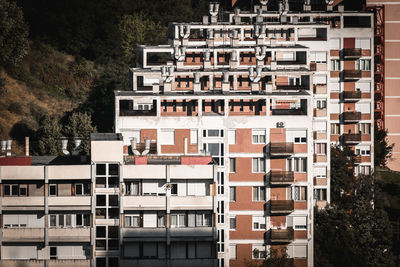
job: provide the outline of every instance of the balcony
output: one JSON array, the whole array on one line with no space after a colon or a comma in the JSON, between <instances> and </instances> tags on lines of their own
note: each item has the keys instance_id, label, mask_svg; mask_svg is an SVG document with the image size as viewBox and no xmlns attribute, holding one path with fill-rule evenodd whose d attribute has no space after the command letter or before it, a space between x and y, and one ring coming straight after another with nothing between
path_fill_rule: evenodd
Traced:
<instances>
[{"instance_id":1,"label":"balcony","mask_svg":"<svg viewBox=\"0 0 400 267\"><path fill-rule=\"evenodd\" d=\"M90 267L91 265L91 261L88 259L59 259L57 260L52 260L48 261L48 267L68 267L72 266L77 267Z\"/></svg>"},{"instance_id":2,"label":"balcony","mask_svg":"<svg viewBox=\"0 0 400 267\"><path fill-rule=\"evenodd\" d=\"M343 53L344 60L345 59L353 59L360 58L362 54L362 52L361 48L344 48L342 53Z\"/></svg>"},{"instance_id":3,"label":"balcony","mask_svg":"<svg viewBox=\"0 0 400 267\"><path fill-rule=\"evenodd\" d=\"M271 171L270 174L270 182L272 185L276 185L287 184L289 185L293 183L294 181L294 172L292 171Z\"/></svg>"},{"instance_id":4,"label":"balcony","mask_svg":"<svg viewBox=\"0 0 400 267\"><path fill-rule=\"evenodd\" d=\"M3 197L2 200L2 209L5 210L44 210L44 197Z\"/></svg>"},{"instance_id":5,"label":"balcony","mask_svg":"<svg viewBox=\"0 0 400 267\"><path fill-rule=\"evenodd\" d=\"M362 71L360 70L343 70L342 75L343 73L343 78L346 80L356 80L361 78L362 76Z\"/></svg>"},{"instance_id":6,"label":"balcony","mask_svg":"<svg viewBox=\"0 0 400 267\"><path fill-rule=\"evenodd\" d=\"M293 241L294 239L294 231L292 228L289 228L285 229L271 229L270 232L270 241L274 243L289 243Z\"/></svg>"},{"instance_id":7,"label":"balcony","mask_svg":"<svg viewBox=\"0 0 400 267\"><path fill-rule=\"evenodd\" d=\"M205 241L207 240L212 241L217 240L217 232L215 227L184 227L180 228L169 228L170 234L172 241L177 240L181 240L181 241L186 238L188 241L199 240Z\"/></svg>"},{"instance_id":8,"label":"balcony","mask_svg":"<svg viewBox=\"0 0 400 267\"><path fill-rule=\"evenodd\" d=\"M345 122L356 122L361 120L361 112L357 112L353 111L351 112L343 112L342 115L342 120Z\"/></svg>"},{"instance_id":9,"label":"balcony","mask_svg":"<svg viewBox=\"0 0 400 267\"><path fill-rule=\"evenodd\" d=\"M49 210L90 210L91 208L91 196L59 196L55 197L50 197L48 198L48 202Z\"/></svg>"},{"instance_id":10,"label":"balcony","mask_svg":"<svg viewBox=\"0 0 400 267\"><path fill-rule=\"evenodd\" d=\"M167 235L167 229L165 228L145 228L142 227L138 228L122 228L122 234L124 241L129 241L129 239L136 240L134 241L141 240L147 240L149 241L153 239L157 241L165 240Z\"/></svg>"},{"instance_id":11,"label":"balcony","mask_svg":"<svg viewBox=\"0 0 400 267\"><path fill-rule=\"evenodd\" d=\"M166 197L164 196L125 196L123 197L123 201L124 209L127 210L155 210L166 209Z\"/></svg>"},{"instance_id":12,"label":"balcony","mask_svg":"<svg viewBox=\"0 0 400 267\"><path fill-rule=\"evenodd\" d=\"M361 142L361 134L343 134L342 139L345 144L356 144Z\"/></svg>"},{"instance_id":13,"label":"balcony","mask_svg":"<svg viewBox=\"0 0 400 267\"><path fill-rule=\"evenodd\" d=\"M270 155L273 156L289 156L294 153L294 148L293 143L282 142L280 143L270 143Z\"/></svg>"},{"instance_id":14,"label":"balcony","mask_svg":"<svg viewBox=\"0 0 400 267\"><path fill-rule=\"evenodd\" d=\"M156 110L154 109L150 110L120 110L120 116L156 116L157 114Z\"/></svg>"},{"instance_id":15,"label":"balcony","mask_svg":"<svg viewBox=\"0 0 400 267\"><path fill-rule=\"evenodd\" d=\"M90 238L91 234L90 228L49 228L48 231L48 236L49 242L90 242Z\"/></svg>"},{"instance_id":16,"label":"balcony","mask_svg":"<svg viewBox=\"0 0 400 267\"><path fill-rule=\"evenodd\" d=\"M308 85L277 85L276 89L279 90L309 90L310 88L310 86Z\"/></svg>"},{"instance_id":17,"label":"balcony","mask_svg":"<svg viewBox=\"0 0 400 267\"><path fill-rule=\"evenodd\" d=\"M271 214L281 214L290 213L294 211L294 201L292 200L270 200L270 210Z\"/></svg>"},{"instance_id":18,"label":"balcony","mask_svg":"<svg viewBox=\"0 0 400 267\"><path fill-rule=\"evenodd\" d=\"M342 92L342 97L343 101L348 102L357 101L361 99L361 91L346 91Z\"/></svg>"},{"instance_id":19,"label":"balcony","mask_svg":"<svg viewBox=\"0 0 400 267\"><path fill-rule=\"evenodd\" d=\"M170 209L173 210L212 210L213 208L214 201L213 200L213 196L171 196L170 201Z\"/></svg>"},{"instance_id":20,"label":"balcony","mask_svg":"<svg viewBox=\"0 0 400 267\"><path fill-rule=\"evenodd\" d=\"M354 158L354 163L356 164L360 164L362 160L362 159L361 155L355 155Z\"/></svg>"},{"instance_id":21,"label":"balcony","mask_svg":"<svg viewBox=\"0 0 400 267\"><path fill-rule=\"evenodd\" d=\"M2 231L2 242L44 242L44 228L3 228Z\"/></svg>"}]
</instances>

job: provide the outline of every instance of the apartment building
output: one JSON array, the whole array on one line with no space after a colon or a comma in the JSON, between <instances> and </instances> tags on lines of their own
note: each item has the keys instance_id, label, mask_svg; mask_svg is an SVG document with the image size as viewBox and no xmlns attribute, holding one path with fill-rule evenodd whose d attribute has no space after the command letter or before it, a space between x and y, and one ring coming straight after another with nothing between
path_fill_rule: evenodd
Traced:
<instances>
[{"instance_id":1,"label":"apartment building","mask_svg":"<svg viewBox=\"0 0 400 267\"><path fill-rule=\"evenodd\" d=\"M215 185L216 180L215 171L211 157L199 154L169 157L157 155L149 141L141 147L132 144L133 155L125 155L121 134L92 134L90 161L71 155L60 157L0 157L1 206L1 265L5 267L12 266L144 266L217 266L216 247L217 243Z\"/></svg>"},{"instance_id":2,"label":"apartment building","mask_svg":"<svg viewBox=\"0 0 400 267\"><path fill-rule=\"evenodd\" d=\"M400 59L399 51L400 45L400 35L397 28L400 22L399 16L400 12L400 1L394 1L366 0L367 7L375 13L375 82L375 120L379 129L386 129L388 132L387 140L389 144L397 144L400 142L400 127L399 129L400 115L399 110L400 96L397 89L400 85L400 73L399 75ZM400 171L400 148L396 145L393 148L392 156L388 161L387 165L391 170Z\"/></svg>"},{"instance_id":3,"label":"apartment building","mask_svg":"<svg viewBox=\"0 0 400 267\"><path fill-rule=\"evenodd\" d=\"M243 266L247 261L260 262L275 251L288 254L289 262L296 266L313 266L313 208L324 208L330 198L330 145L349 146L357 154L355 174L367 174L371 172L373 160L373 95L371 91L374 85L373 14L369 12L345 12L342 6L333 7L331 0L315 8L307 0L300 8L292 9L287 1L282 1L277 8L264 0L249 13L237 9L232 13L220 13L218 4L210 4L209 12L201 22L187 23L170 22L168 34L168 44L156 46L138 46L136 67L131 69L133 85L130 91L115 91L115 132L123 134L125 154L130 154L131 140L141 145L148 140L160 156L180 156L195 153L209 153L216 165L217 188L216 192L217 208L216 226L218 231L217 252L219 266Z\"/></svg>"}]
</instances>

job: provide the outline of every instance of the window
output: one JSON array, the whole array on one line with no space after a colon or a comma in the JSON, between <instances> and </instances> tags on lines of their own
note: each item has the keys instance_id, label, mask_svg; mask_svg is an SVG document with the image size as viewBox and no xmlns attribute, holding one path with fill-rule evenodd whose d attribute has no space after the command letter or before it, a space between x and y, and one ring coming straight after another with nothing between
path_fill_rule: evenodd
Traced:
<instances>
[{"instance_id":1,"label":"window","mask_svg":"<svg viewBox=\"0 0 400 267\"><path fill-rule=\"evenodd\" d=\"M19 184L15 184L9 185L11 184L5 184L4 187L4 196L27 196L28 194L28 188L27 184L23 184L17 185Z\"/></svg>"},{"instance_id":2,"label":"window","mask_svg":"<svg viewBox=\"0 0 400 267\"><path fill-rule=\"evenodd\" d=\"M307 228L307 217L305 216L296 216L291 218L293 218L293 225L295 230L306 230Z\"/></svg>"},{"instance_id":3,"label":"window","mask_svg":"<svg viewBox=\"0 0 400 267\"><path fill-rule=\"evenodd\" d=\"M160 143L163 145L173 145L175 144L174 137L174 130L172 129L161 129L160 136Z\"/></svg>"},{"instance_id":4,"label":"window","mask_svg":"<svg viewBox=\"0 0 400 267\"><path fill-rule=\"evenodd\" d=\"M288 158L287 161L287 171L302 172L307 172L307 158Z\"/></svg>"},{"instance_id":5,"label":"window","mask_svg":"<svg viewBox=\"0 0 400 267\"><path fill-rule=\"evenodd\" d=\"M50 227L56 227L57 225L57 215L50 215Z\"/></svg>"},{"instance_id":6,"label":"window","mask_svg":"<svg viewBox=\"0 0 400 267\"><path fill-rule=\"evenodd\" d=\"M125 191L125 195L139 195L139 181L131 181L129 182L125 182L125 186L126 190Z\"/></svg>"},{"instance_id":7,"label":"window","mask_svg":"<svg viewBox=\"0 0 400 267\"><path fill-rule=\"evenodd\" d=\"M233 187L229 187L230 191L230 196L229 194L230 200L231 202L235 202L236 200L236 187L232 186Z\"/></svg>"},{"instance_id":8,"label":"window","mask_svg":"<svg viewBox=\"0 0 400 267\"><path fill-rule=\"evenodd\" d=\"M337 59L333 59L329 62L331 62L331 71L340 71L340 60Z\"/></svg>"},{"instance_id":9,"label":"window","mask_svg":"<svg viewBox=\"0 0 400 267\"><path fill-rule=\"evenodd\" d=\"M370 71L371 69L371 60L369 59L361 59L357 61L356 60L355 68L358 70L366 71Z\"/></svg>"},{"instance_id":10,"label":"window","mask_svg":"<svg viewBox=\"0 0 400 267\"><path fill-rule=\"evenodd\" d=\"M291 195L293 200L298 201L306 201L307 199L307 187L305 186L295 186L291 188Z\"/></svg>"},{"instance_id":11,"label":"window","mask_svg":"<svg viewBox=\"0 0 400 267\"><path fill-rule=\"evenodd\" d=\"M257 245L259 246L253 245L252 258L255 259L265 259L266 257L266 255L265 246Z\"/></svg>"},{"instance_id":12,"label":"window","mask_svg":"<svg viewBox=\"0 0 400 267\"><path fill-rule=\"evenodd\" d=\"M212 226L211 219L211 213L205 212L201 213L196 213L196 227L208 227Z\"/></svg>"},{"instance_id":13,"label":"window","mask_svg":"<svg viewBox=\"0 0 400 267\"><path fill-rule=\"evenodd\" d=\"M253 201L265 201L266 197L266 194L265 187L261 186L255 186L257 187L253 187Z\"/></svg>"},{"instance_id":14,"label":"window","mask_svg":"<svg viewBox=\"0 0 400 267\"><path fill-rule=\"evenodd\" d=\"M50 184L49 187L49 196L57 196L57 184Z\"/></svg>"},{"instance_id":15,"label":"window","mask_svg":"<svg viewBox=\"0 0 400 267\"><path fill-rule=\"evenodd\" d=\"M164 214L158 214L157 217L157 227L165 227L166 217L166 215Z\"/></svg>"},{"instance_id":16,"label":"window","mask_svg":"<svg viewBox=\"0 0 400 267\"><path fill-rule=\"evenodd\" d=\"M83 184L75 184L75 195L84 195L84 191Z\"/></svg>"},{"instance_id":17,"label":"window","mask_svg":"<svg viewBox=\"0 0 400 267\"><path fill-rule=\"evenodd\" d=\"M265 230L266 228L266 221L265 217L261 216L254 216L252 217L253 225L253 230Z\"/></svg>"},{"instance_id":18,"label":"window","mask_svg":"<svg viewBox=\"0 0 400 267\"><path fill-rule=\"evenodd\" d=\"M236 230L236 217L230 217L229 220L229 224L230 230Z\"/></svg>"},{"instance_id":19,"label":"window","mask_svg":"<svg viewBox=\"0 0 400 267\"><path fill-rule=\"evenodd\" d=\"M224 137L223 132L223 130L215 129L210 129L208 130L203 130L203 137Z\"/></svg>"},{"instance_id":20,"label":"window","mask_svg":"<svg viewBox=\"0 0 400 267\"><path fill-rule=\"evenodd\" d=\"M224 166L224 143L204 143L203 145L203 149L211 154L213 160L215 161L218 166Z\"/></svg>"},{"instance_id":21,"label":"window","mask_svg":"<svg viewBox=\"0 0 400 267\"><path fill-rule=\"evenodd\" d=\"M232 158L228 159L230 160L230 173L235 173L236 171L236 158Z\"/></svg>"},{"instance_id":22,"label":"window","mask_svg":"<svg viewBox=\"0 0 400 267\"><path fill-rule=\"evenodd\" d=\"M362 134L371 134L371 124L369 123L360 123L356 125L356 132L358 132Z\"/></svg>"},{"instance_id":23,"label":"window","mask_svg":"<svg viewBox=\"0 0 400 267\"><path fill-rule=\"evenodd\" d=\"M336 135L340 134L340 124L336 123L331 123L331 134L335 134Z\"/></svg>"},{"instance_id":24,"label":"window","mask_svg":"<svg viewBox=\"0 0 400 267\"><path fill-rule=\"evenodd\" d=\"M253 173L260 173L265 172L265 162L264 158L253 158L252 161L253 166L252 167Z\"/></svg>"},{"instance_id":25,"label":"window","mask_svg":"<svg viewBox=\"0 0 400 267\"><path fill-rule=\"evenodd\" d=\"M90 214L76 214L76 226L79 227L86 226L90 226Z\"/></svg>"},{"instance_id":26,"label":"window","mask_svg":"<svg viewBox=\"0 0 400 267\"><path fill-rule=\"evenodd\" d=\"M197 144L198 142L198 133L197 129L191 129L190 132L190 144Z\"/></svg>"},{"instance_id":27,"label":"window","mask_svg":"<svg viewBox=\"0 0 400 267\"><path fill-rule=\"evenodd\" d=\"M224 252L224 229L219 229L218 232L218 240L217 244L218 252Z\"/></svg>"},{"instance_id":28,"label":"window","mask_svg":"<svg viewBox=\"0 0 400 267\"><path fill-rule=\"evenodd\" d=\"M136 215L125 215L125 227L140 227L141 223L141 220L139 214L134 214Z\"/></svg>"},{"instance_id":29,"label":"window","mask_svg":"<svg viewBox=\"0 0 400 267\"><path fill-rule=\"evenodd\" d=\"M356 171L356 175L369 175L371 170L371 167L369 166L358 166L355 171Z\"/></svg>"},{"instance_id":30,"label":"window","mask_svg":"<svg viewBox=\"0 0 400 267\"><path fill-rule=\"evenodd\" d=\"M356 147L355 151L355 155L368 156L370 156L371 152L370 151L370 146L363 146L361 147Z\"/></svg>"},{"instance_id":31,"label":"window","mask_svg":"<svg viewBox=\"0 0 400 267\"><path fill-rule=\"evenodd\" d=\"M236 144L236 130L234 129L229 129L228 134L228 144Z\"/></svg>"},{"instance_id":32,"label":"window","mask_svg":"<svg viewBox=\"0 0 400 267\"><path fill-rule=\"evenodd\" d=\"M314 177L319 178L326 178L327 176L327 168L325 167L314 167Z\"/></svg>"},{"instance_id":33,"label":"window","mask_svg":"<svg viewBox=\"0 0 400 267\"><path fill-rule=\"evenodd\" d=\"M186 214L171 214L171 227L186 227Z\"/></svg>"},{"instance_id":34,"label":"window","mask_svg":"<svg viewBox=\"0 0 400 267\"><path fill-rule=\"evenodd\" d=\"M300 144L303 143L303 144L307 143L307 138L305 137L294 137L294 143Z\"/></svg>"},{"instance_id":35,"label":"window","mask_svg":"<svg viewBox=\"0 0 400 267\"><path fill-rule=\"evenodd\" d=\"M314 189L314 199L318 201L326 201L327 199L327 190L325 189Z\"/></svg>"},{"instance_id":36,"label":"window","mask_svg":"<svg viewBox=\"0 0 400 267\"><path fill-rule=\"evenodd\" d=\"M325 100L317 100L316 103L316 108L319 109L326 109L327 105L327 101Z\"/></svg>"},{"instance_id":37,"label":"window","mask_svg":"<svg viewBox=\"0 0 400 267\"><path fill-rule=\"evenodd\" d=\"M319 155L326 155L326 150L327 144L325 143L317 143L313 146L315 147L314 150L315 148L315 153Z\"/></svg>"},{"instance_id":38,"label":"window","mask_svg":"<svg viewBox=\"0 0 400 267\"><path fill-rule=\"evenodd\" d=\"M229 248L229 258L232 259L236 259L237 257L236 249L236 245L230 245Z\"/></svg>"},{"instance_id":39,"label":"window","mask_svg":"<svg viewBox=\"0 0 400 267\"><path fill-rule=\"evenodd\" d=\"M224 221L225 216L224 211L224 201L218 201L217 211L218 217L218 223L222 224L226 221Z\"/></svg>"},{"instance_id":40,"label":"window","mask_svg":"<svg viewBox=\"0 0 400 267\"><path fill-rule=\"evenodd\" d=\"M56 260L57 258L57 247L50 247L50 259L52 260Z\"/></svg>"},{"instance_id":41,"label":"window","mask_svg":"<svg viewBox=\"0 0 400 267\"><path fill-rule=\"evenodd\" d=\"M223 195L224 193L224 172L217 172L218 189L218 195Z\"/></svg>"},{"instance_id":42,"label":"window","mask_svg":"<svg viewBox=\"0 0 400 267\"><path fill-rule=\"evenodd\" d=\"M170 184L171 188L171 195L172 195L176 196L178 193L178 187L177 189L178 185L179 184L174 183L176 184Z\"/></svg>"},{"instance_id":43,"label":"window","mask_svg":"<svg viewBox=\"0 0 400 267\"><path fill-rule=\"evenodd\" d=\"M252 143L255 144L264 144L266 141L266 134L265 130L261 129L258 129L254 130L253 128L252 133Z\"/></svg>"}]
</instances>

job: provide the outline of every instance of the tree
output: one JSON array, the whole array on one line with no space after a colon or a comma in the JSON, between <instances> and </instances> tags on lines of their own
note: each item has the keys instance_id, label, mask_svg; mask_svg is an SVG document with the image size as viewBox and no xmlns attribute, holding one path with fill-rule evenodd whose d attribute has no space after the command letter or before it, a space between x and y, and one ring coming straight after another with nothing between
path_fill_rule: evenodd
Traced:
<instances>
[{"instance_id":1,"label":"tree","mask_svg":"<svg viewBox=\"0 0 400 267\"><path fill-rule=\"evenodd\" d=\"M36 137L38 141L38 145L35 152L40 155L62 155L61 146L61 126L59 118L46 115L41 119L40 123L40 127L36 133Z\"/></svg>"},{"instance_id":2,"label":"tree","mask_svg":"<svg viewBox=\"0 0 400 267\"><path fill-rule=\"evenodd\" d=\"M158 44L166 40L166 36L167 28L163 26L158 22L155 22L147 18L147 16L142 12L137 13L133 13L132 15L124 15L121 20L119 24L119 29L121 41L121 45L122 53L127 63L132 64L135 62L136 56L136 49L137 45L151 44L153 45Z\"/></svg>"},{"instance_id":3,"label":"tree","mask_svg":"<svg viewBox=\"0 0 400 267\"><path fill-rule=\"evenodd\" d=\"M342 149L338 147L332 147L331 150L331 187L331 202L337 204L342 201L346 202L346 196L351 190L353 186L354 181L353 177L354 165L354 153L350 149L346 148Z\"/></svg>"},{"instance_id":4,"label":"tree","mask_svg":"<svg viewBox=\"0 0 400 267\"><path fill-rule=\"evenodd\" d=\"M387 137L387 130L377 129L379 128L375 126L375 132L374 153L374 162L375 166L382 166L382 167L386 166L387 160L391 157L394 144L388 145L386 137Z\"/></svg>"},{"instance_id":5,"label":"tree","mask_svg":"<svg viewBox=\"0 0 400 267\"><path fill-rule=\"evenodd\" d=\"M90 154L90 134L97 131L96 127L92 126L91 116L87 113L83 113L75 112L68 117L67 122L63 131L64 135L68 137L71 141L75 139L81 139L82 141L80 146L81 150L81 154L86 154L86 155ZM73 147L72 142L68 142L70 143L70 148L72 151Z\"/></svg>"},{"instance_id":6,"label":"tree","mask_svg":"<svg viewBox=\"0 0 400 267\"><path fill-rule=\"evenodd\" d=\"M28 28L24 21L23 14L22 10L17 6L15 2L10 2L7 0L0 0L0 65L4 67L16 67L21 61L28 52Z\"/></svg>"}]
</instances>

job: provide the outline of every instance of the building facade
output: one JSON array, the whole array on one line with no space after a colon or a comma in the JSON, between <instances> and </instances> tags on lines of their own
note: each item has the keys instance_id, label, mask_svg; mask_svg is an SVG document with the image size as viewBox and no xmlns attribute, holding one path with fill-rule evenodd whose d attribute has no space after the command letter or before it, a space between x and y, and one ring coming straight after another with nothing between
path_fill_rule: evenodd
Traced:
<instances>
[{"instance_id":1,"label":"building facade","mask_svg":"<svg viewBox=\"0 0 400 267\"><path fill-rule=\"evenodd\" d=\"M375 15L375 119L377 124L380 129L386 129L388 132L387 140L388 144L396 144L400 143L400 130L399 126L400 120L400 112L398 107L400 103L400 95L398 91L400 84L400 74L399 70L400 64L400 35L397 29L400 22L399 16L400 10L400 1L393 1L367 0L367 7L374 11ZM387 165L391 170L400 171L400 148L395 145L392 152L392 157L388 160Z\"/></svg>"},{"instance_id":2,"label":"building facade","mask_svg":"<svg viewBox=\"0 0 400 267\"><path fill-rule=\"evenodd\" d=\"M130 146L130 139L142 143L149 139L159 154L169 156L209 153L217 166L217 198L218 266L241 266L250 261L260 261L274 252L286 253L294 266L313 266L313 208L324 208L330 198L330 145L348 146L357 154L355 174L369 174L373 166L373 93L374 79L373 14L369 12L345 12L342 6L333 7L331 0L317 10L306 1L301 11L293 11L286 0L275 9L265 0L250 13L236 9L234 13L221 14L218 4L211 4L208 15L200 23L170 23L167 45L138 47L137 66L131 69L133 87L128 91L115 91L115 130L123 135L126 154Z\"/></svg>"},{"instance_id":3,"label":"building facade","mask_svg":"<svg viewBox=\"0 0 400 267\"><path fill-rule=\"evenodd\" d=\"M1 203L1 265L5 267L12 266L99 266L217 266L216 252L217 234L216 226L215 169L211 162L211 156L198 155L166 157L155 155L150 143L134 150L137 156L124 156L122 136L117 134L93 134L91 144L91 155L90 162L71 156L59 158L53 157L10 157L0 158Z\"/></svg>"}]
</instances>

